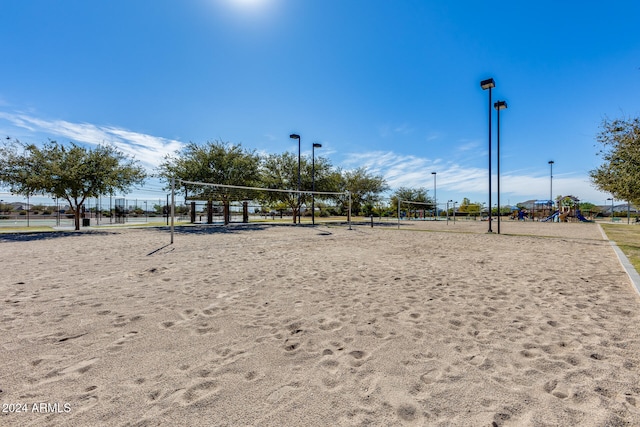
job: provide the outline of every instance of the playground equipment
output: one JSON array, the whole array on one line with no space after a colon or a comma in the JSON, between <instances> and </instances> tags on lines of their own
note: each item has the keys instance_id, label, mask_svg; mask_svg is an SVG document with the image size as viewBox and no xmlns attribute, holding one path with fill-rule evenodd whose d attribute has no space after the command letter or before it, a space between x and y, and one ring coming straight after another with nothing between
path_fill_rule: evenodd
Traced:
<instances>
[{"instance_id":1,"label":"playground equipment","mask_svg":"<svg viewBox=\"0 0 640 427\"><path fill-rule=\"evenodd\" d=\"M581 212L579 208L579 199L574 196L571 195L567 196L560 196L554 201L548 200L539 200L528 202L527 208L531 210L520 209L517 213L512 214L512 218L515 219L517 214L517 220L526 220L528 216L533 220L537 220L541 222L567 222L572 221L593 222L585 217ZM558 208L553 208L555 204Z\"/></svg>"},{"instance_id":2,"label":"playground equipment","mask_svg":"<svg viewBox=\"0 0 640 427\"><path fill-rule=\"evenodd\" d=\"M567 216L568 218L570 216L570 212L565 212L561 213L558 209L553 214L545 218L540 220L542 222L567 222Z\"/></svg>"},{"instance_id":3,"label":"playground equipment","mask_svg":"<svg viewBox=\"0 0 640 427\"><path fill-rule=\"evenodd\" d=\"M591 220L589 220L582 215L579 209L576 209L576 217L579 221L584 222L595 222Z\"/></svg>"},{"instance_id":4,"label":"playground equipment","mask_svg":"<svg viewBox=\"0 0 640 427\"><path fill-rule=\"evenodd\" d=\"M553 214L544 220L542 221L548 221L550 220L562 222L568 222L570 218L575 218L579 221L584 222L594 222L589 220L583 216L579 208L579 199L574 196L570 195L568 196L561 196L557 198L558 210Z\"/></svg>"}]
</instances>

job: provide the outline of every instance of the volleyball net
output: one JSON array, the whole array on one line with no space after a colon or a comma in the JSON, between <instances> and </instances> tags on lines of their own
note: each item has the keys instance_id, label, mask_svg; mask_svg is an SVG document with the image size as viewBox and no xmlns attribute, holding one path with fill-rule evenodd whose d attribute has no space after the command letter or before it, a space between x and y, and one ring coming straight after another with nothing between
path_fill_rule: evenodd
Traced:
<instances>
[{"instance_id":1,"label":"volleyball net","mask_svg":"<svg viewBox=\"0 0 640 427\"><path fill-rule=\"evenodd\" d=\"M401 212L401 208L403 204L410 206L414 205L421 206L425 206L424 212L430 210L434 211L434 216L437 216L437 206L432 202L423 202L407 200L403 200L399 199L397 205L397 210L398 230L400 227L400 222L402 217Z\"/></svg>"},{"instance_id":2,"label":"volleyball net","mask_svg":"<svg viewBox=\"0 0 640 427\"><path fill-rule=\"evenodd\" d=\"M333 192L255 187L172 179L171 184L170 223L172 244L174 235L177 191L184 192L184 200L191 205L191 222L194 222L194 204L205 202L206 206L207 223L212 223L213 210L217 209L221 211L224 223L228 224L234 202L236 210L242 209L243 222L248 222L250 204L253 209L253 215L258 208L261 215L265 215L265 219L270 215L273 220L277 211L281 219L285 211L293 217L293 222L300 224L303 209L306 215L311 207L311 217L314 224L316 216L315 202L332 202L338 206L346 206L347 222L349 229L351 229L351 195L350 191L340 192Z\"/></svg>"}]
</instances>

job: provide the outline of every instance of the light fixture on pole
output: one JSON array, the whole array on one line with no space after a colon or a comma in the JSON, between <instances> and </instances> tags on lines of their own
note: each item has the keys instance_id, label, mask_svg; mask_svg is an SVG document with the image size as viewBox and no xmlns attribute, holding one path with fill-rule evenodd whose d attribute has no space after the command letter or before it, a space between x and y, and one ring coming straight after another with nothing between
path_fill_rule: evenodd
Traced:
<instances>
[{"instance_id":1,"label":"light fixture on pole","mask_svg":"<svg viewBox=\"0 0 640 427\"><path fill-rule=\"evenodd\" d=\"M500 229L501 215L500 208L501 210L500 197L500 110L507 108L507 103L504 101L498 101L493 105L497 111L497 208L498 206L497 215L497 233L500 234Z\"/></svg>"},{"instance_id":2,"label":"light fixture on pole","mask_svg":"<svg viewBox=\"0 0 640 427\"><path fill-rule=\"evenodd\" d=\"M319 143L313 143L312 146L312 192L313 190L312 197L312 224L315 225L315 193L314 195L315 189L315 148L320 148L323 146Z\"/></svg>"},{"instance_id":3,"label":"light fixture on pole","mask_svg":"<svg viewBox=\"0 0 640 427\"><path fill-rule=\"evenodd\" d=\"M434 178L434 219L437 219L437 206L436 187L436 177L437 173L436 172L432 172L432 174Z\"/></svg>"},{"instance_id":4,"label":"light fixture on pole","mask_svg":"<svg viewBox=\"0 0 640 427\"><path fill-rule=\"evenodd\" d=\"M290 139L298 139L298 169L297 173L298 183L297 185L298 195L298 224L300 223L301 197L300 199L301 181L301 139L300 135L296 134L290 134ZM295 216L294 220L295 223ZM295 215L295 211L294 214Z\"/></svg>"},{"instance_id":5,"label":"light fixture on pole","mask_svg":"<svg viewBox=\"0 0 640 427\"><path fill-rule=\"evenodd\" d=\"M488 207L489 205L488 220L489 225L488 228L488 232L492 233L491 199L491 184L492 176L491 159L492 155L491 150L492 149L491 138L492 134L491 129L491 118L492 114L491 110L492 102L492 90L495 86L495 82L493 78L491 78L481 81L480 85L483 90L489 90L489 111L488 122L489 126L488 139L489 142L488 147L489 151L488 152L489 162L488 166L489 176L489 196Z\"/></svg>"},{"instance_id":6,"label":"light fixture on pole","mask_svg":"<svg viewBox=\"0 0 640 427\"><path fill-rule=\"evenodd\" d=\"M555 161L551 160L547 163L550 165L550 196L549 200L551 204L551 211L553 211L554 204L556 204L553 201L553 187L552 183L553 177L553 166L554 162Z\"/></svg>"}]
</instances>

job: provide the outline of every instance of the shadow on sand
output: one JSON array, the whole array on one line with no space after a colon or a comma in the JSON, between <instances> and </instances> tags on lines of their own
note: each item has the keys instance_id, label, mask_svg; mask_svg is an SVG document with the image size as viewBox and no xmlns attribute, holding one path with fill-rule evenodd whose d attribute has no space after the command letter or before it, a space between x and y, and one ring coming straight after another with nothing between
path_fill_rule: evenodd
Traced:
<instances>
[{"instance_id":1,"label":"shadow on sand","mask_svg":"<svg viewBox=\"0 0 640 427\"><path fill-rule=\"evenodd\" d=\"M85 231L58 231L26 232L4 233L0 234L0 242L15 242L19 241L23 242L40 241L50 240L63 238L78 237L88 235L107 235L120 234L116 232L104 230L89 230Z\"/></svg>"},{"instance_id":2,"label":"shadow on sand","mask_svg":"<svg viewBox=\"0 0 640 427\"><path fill-rule=\"evenodd\" d=\"M347 221L323 222L318 221L315 225L308 223L297 224L289 223L231 223L226 225L220 224L201 224L181 226L176 226L174 230L174 234L182 234L186 235L193 234L230 234L248 231L258 231L285 227L289 228L294 227L312 229L316 229L330 227L349 228L349 224ZM397 227L397 223L393 222L374 222L374 228L390 228ZM371 221L351 221L351 227L371 227ZM164 232L168 231L168 228L164 227L160 230Z\"/></svg>"},{"instance_id":3,"label":"shadow on sand","mask_svg":"<svg viewBox=\"0 0 640 427\"><path fill-rule=\"evenodd\" d=\"M348 228L349 224L345 221L339 221L335 222L319 222L315 225L304 223L299 225L291 223L231 223L226 225L220 224L211 224L179 225L175 226L174 231L175 235L202 235L225 234L234 234L244 232L255 232L277 228L288 227L286 228L294 227L310 229L314 229L330 227L341 227ZM98 229L74 231L73 230L63 231L26 231L4 233L0 234L0 242L21 242L41 241L90 235L112 235L121 234L121 231ZM171 230L166 226L158 227L145 227L146 230L162 233L167 233ZM371 227L370 221L352 221L351 227ZM380 223L376 222L373 227L378 228L396 227L396 223Z\"/></svg>"},{"instance_id":4,"label":"shadow on sand","mask_svg":"<svg viewBox=\"0 0 640 427\"><path fill-rule=\"evenodd\" d=\"M199 235L222 234L234 234L242 232L253 232L285 227L289 228L294 227L313 228L318 227L310 224L303 224L301 225L285 223L231 223L226 225L218 224L200 224L184 226L176 226L174 229L174 233L178 235ZM168 228L164 227L161 231L167 232Z\"/></svg>"}]
</instances>

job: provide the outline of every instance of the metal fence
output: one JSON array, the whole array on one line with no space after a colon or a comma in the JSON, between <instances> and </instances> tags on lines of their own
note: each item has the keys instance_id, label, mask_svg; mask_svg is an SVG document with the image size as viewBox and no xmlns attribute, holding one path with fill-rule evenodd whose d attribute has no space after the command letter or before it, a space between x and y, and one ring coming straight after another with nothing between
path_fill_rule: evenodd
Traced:
<instances>
[{"instance_id":1,"label":"metal fence","mask_svg":"<svg viewBox=\"0 0 640 427\"><path fill-rule=\"evenodd\" d=\"M164 222L168 223L167 206L162 199L147 200L141 199L112 198L88 200L81 208L81 226L93 226L132 223ZM40 226L53 227L74 227L74 212L72 208L60 200L39 198L36 202L27 199L23 201L10 201L0 200L0 227L36 227Z\"/></svg>"}]
</instances>

